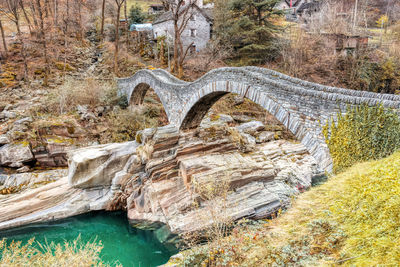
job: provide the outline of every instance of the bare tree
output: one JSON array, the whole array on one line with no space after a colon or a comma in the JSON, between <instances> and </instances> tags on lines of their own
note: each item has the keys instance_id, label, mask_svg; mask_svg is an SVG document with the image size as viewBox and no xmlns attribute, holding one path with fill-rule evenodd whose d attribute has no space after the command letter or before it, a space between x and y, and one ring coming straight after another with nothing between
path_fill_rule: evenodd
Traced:
<instances>
[{"instance_id":1,"label":"bare tree","mask_svg":"<svg viewBox=\"0 0 400 267\"><path fill-rule=\"evenodd\" d=\"M183 75L183 67L184 61L187 55L190 48L192 47L193 43L190 44L186 47L184 47L181 36L186 29L187 25L189 21L192 16L195 9L195 5L196 1L194 0L184 1L186 0L162 0L164 7L167 7L171 13L174 29L174 54L173 63L171 68L171 72L176 73L180 79Z\"/></svg>"},{"instance_id":2,"label":"bare tree","mask_svg":"<svg viewBox=\"0 0 400 267\"><path fill-rule=\"evenodd\" d=\"M17 34L18 40L21 46L21 55L23 59L24 69L24 77L25 81L29 82L28 74L28 70L27 57L25 50L25 45L24 41L23 34L20 27L20 9L19 11L20 5L19 0L6 0L1 2L5 9L1 8L1 12L9 18L15 25L17 30Z\"/></svg>"},{"instance_id":3,"label":"bare tree","mask_svg":"<svg viewBox=\"0 0 400 267\"><path fill-rule=\"evenodd\" d=\"M19 0L19 2L20 6L25 18L26 22L27 22L30 34L32 35L32 31L31 22L29 17L27 13L24 5L23 0Z\"/></svg>"},{"instance_id":4,"label":"bare tree","mask_svg":"<svg viewBox=\"0 0 400 267\"><path fill-rule=\"evenodd\" d=\"M45 33L44 18L42 10L41 2L40 0L36 0L36 7L38 12L39 22L39 35L43 48L43 53L45 61L45 69L44 86L48 86L48 80L50 72L49 61L47 47L46 37Z\"/></svg>"},{"instance_id":5,"label":"bare tree","mask_svg":"<svg viewBox=\"0 0 400 267\"><path fill-rule=\"evenodd\" d=\"M5 37L4 31L1 19L0 21L0 29L2 37L3 47L5 53L9 52L8 51L6 42Z\"/></svg>"},{"instance_id":6,"label":"bare tree","mask_svg":"<svg viewBox=\"0 0 400 267\"><path fill-rule=\"evenodd\" d=\"M121 8L124 3L127 0L115 0L117 7L116 24L115 22L116 27L115 34L115 44L114 63L114 71L117 76L118 74L118 62L119 44L119 39L120 33L119 35L120 22L120 18Z\"/></svg>"},{"instance_id":7,"label":"bare tree","mask_svg":"<svg viewBox=\"0 0 400 267\"><path fill-rule=\"evenodd\" d=\"M102 12L101 19L101 31L100 29L101 35L102 40L104 37L104 31L105 15L105 8L106 0L102 0L102 9L101 14Z\"/></svg>"}]
</instances>

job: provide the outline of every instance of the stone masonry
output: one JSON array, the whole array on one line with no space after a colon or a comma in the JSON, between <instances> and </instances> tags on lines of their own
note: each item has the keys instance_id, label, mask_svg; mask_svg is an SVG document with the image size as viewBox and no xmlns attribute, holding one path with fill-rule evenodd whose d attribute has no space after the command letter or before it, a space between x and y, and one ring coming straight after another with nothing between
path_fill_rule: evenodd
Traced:
<instances>
[{"instance_id":1,"label":"stone masonry","mask_svg":"<svg viewBox=\"0 0 400 267\"><path fill-rule=\"evenodd\" d=\"M152 88L159 97L166 111L170 124L175 126L181 130L196 128L213 104L226 94L233 93L243 96L262 106L273 115L295 135L314 157L322 169L330 172L332 168L332 161L322 133L321 125L325 124L328 119L336 117L338 111L345 111L348 105L366 104L371 106L380 104L388 108L400 109L400 96L345 89L326 86L301 80L267 69L255 67L243 67L239 68L221 68L213 70L194 82L187 82L179 80L164 70L141 70L131 77L122 79L118 79L119 93L127 96L130 104L139 105L143 103L144 97L148 89Z\"/></svg>"}]
</instances>

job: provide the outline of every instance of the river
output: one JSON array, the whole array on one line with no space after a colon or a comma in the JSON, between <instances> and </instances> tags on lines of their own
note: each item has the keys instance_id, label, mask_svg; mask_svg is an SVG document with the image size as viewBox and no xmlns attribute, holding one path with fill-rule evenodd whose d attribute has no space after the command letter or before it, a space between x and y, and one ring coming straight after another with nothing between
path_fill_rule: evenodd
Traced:
<instances>
[{"instance_id":1,"label":"river","mask_svg":"<svg viewBox=\"0 0 400 267\"><path fill-rule=\"evenodd\" d=\"M125 212L93 212L88 214L73 217L53 222L47 223L34 224L4 231L0 231L0 239L4 238L25 242L33 237L40 242L49 242L62 243L65 241L71 241L81 235L81 241L85 242L96 239L101 240L104 247L100 255L102 260L112 265L117 262L124 266L141 267L156 266L166 263L171 255L177 251L169 251L155 239L152 231L144 231L132 228L128 223Z\"/></svg>"}]
</instances>

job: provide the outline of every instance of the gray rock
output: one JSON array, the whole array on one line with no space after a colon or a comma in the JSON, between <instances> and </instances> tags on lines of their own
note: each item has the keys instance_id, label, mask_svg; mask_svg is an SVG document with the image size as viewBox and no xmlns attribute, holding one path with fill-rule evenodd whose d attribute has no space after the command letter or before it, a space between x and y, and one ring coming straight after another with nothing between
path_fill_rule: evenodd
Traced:
<instances>
[{"instance_id":1,"label":"gray rock","mask_svg":"<svg viewBox=\"0 0 400 267\"><path fill-rule=\"evenodd\" d=\"M64 169L59 169L57 170L53 170L41 172L27 172L15 174L7 175L3 186L7 188L7 187L11 187L20 186L29 187L39 183L46 182L55 181L61 178L66 176L68 170ZM26 167L26 166L21 168L21 169Z\"/></svg>"},{"instance_id":2,"label":"gray rock","mask_svg":"<svg viewBox=\"0 0 400 267\"><path fill-rule=\"evenodd\" d=\"M250 117L245 115L234 115L236 114L232 115L232 117L236 122L241 123L248 122L253 120L254 119Z\"/></svg>"},{"instance_id":3,"label":"gray rock","mask_svg":"<svg viewBox=\"0 0 400 267\"><path fill-rule=\"evenodd\" d=\"M20 119L14 122L14 124L27 124L33 121L31 117L26 117L21 119Z\"/></svg>"},{"instance_id":4,"label":"gray rock","mask_svg":"<svg viewBox=\"0 0 400 267\"><path fill-rule=\"evenodd\" d=\"M3 185L8 177L8 175L2 174L0 174L0 186Z\"/></svg>"},{"instance_id":5,"label":"gray rock","mask_svg":"<svg viewBox=\"0 0 400 267\"><path fill-rule=\"evenodd\" d=\"M246 143L245 147L244 152L249 152L253 151L256 147L256 138L249 134L241 132L240 134L244 137Z\"/></svg>"},{"instance_id":6,"label":"gray rock","mask_svg":"<svg viewBox=\"0 0 400 267\"><path fill-rule=\"evenodd\" d=\"M234 97L234 105L236 106L240 105L244 103L244 98L245 97L238 95Z\"/></svg>"},{"instance_id":7,"label":"gray rock","mask_svg":"<svg viewBox=\"0 0 400 267\"><path fill-rule=\"evenodd\" d=\"M30 168L28 166L24 166L16 170L18 173L25 173L30 171Z\"/></svg>"},{"instance_id":8,"label":"gray rock","mask_svg":"<svg viewBox=\"0 0 400 267\"><path fill-rule=\"evenodd\" d=\"M267 142L272 141L275 139L275 133L273 132L262 132L257 136L256 141L258 143L263 143Z\"/></svg>"},{"instance_id":9,"label":"gray rock","mask_svg":"<svg viewBox=\"0 0 400 267\"><path fill-rule=\"evenodd\" d=\"M9 119L13 119L17 117L15 116L17 116L15 112L9 111L3 111L2 114L3 114L5 118Z\"/></svg>"},{"instance_id":10,"label":"gray rock","mask_svg":"<svg viewBox=\"0 0 400 267\"><path fill-rule=\"evenodd\" d=\"M23 166L25 162L26 163L30 162L34 160L34 158L29 146L24 144L7 144L0 148L0 165L2 166L6 166L14 168L19 168Z\"/></svg>"},{"instance_id":11,"label":"gray rock","mask_svg":"<svg viewBox=\"0 0 400 267\"><path fill-rule=\"evenodd\" d=\"M6 135L0 135L0 146L5 145L9 143L10 143L9 137Z\"/></svg>"},{"instance_id":12,"label":"gray rock","mask_svg":"<svg viewBox=\"0 0 400 267\"><path fill-rule=\"evenodd\" d=\"M106 108L102 106L97 107L95 108L95 112L97 116L101 116L106 112Z\"/></svg>"},{"instance_id":13,"label":"gray rock","mask_svg":"<svg viewBox=\"0 0 400 267\"><path fill-rule=\"evenodd\" d=\"M78 114L84 114L88 112L88 109L86 105L77 105L77 110Z\"/></svg>"},{"instance_id":14,"label":"gray rock","mask_svg":"<svg viewBox=\"0 0 400 267\"><path fill-rule=\"evenodd\" d=\"M201 128L208 128L212 126L219 125L221 125L234 122L234 120L231 116L224 114L218 114L215 120L211 120L211 118L207 116L208 117L204 118L200 125Z\"/></svg>"},{"instance_id":15,"label":"gray rock","mask_svg":"<svg viewBox=\"0 0 400 267\"><path fill-rule=\"evenodd\" d=\"M13 105L12 107L12 104L7 104L4 109L4 111L8 111L8 110L12 109Z\"/></svg>"},{"instance_id":16,"label":"gray rock","mask_svg":"<svg viewBox=\"0 0 400 267\"><path fill-rule=\"evenodd\" d=\"M251 135L255 135L256 132L261 131L265 129L265 127L263 123L259 121L250 121L252 122L245 123L240 125L236 127L237 130Z\"/></svg>"}]
</instances>

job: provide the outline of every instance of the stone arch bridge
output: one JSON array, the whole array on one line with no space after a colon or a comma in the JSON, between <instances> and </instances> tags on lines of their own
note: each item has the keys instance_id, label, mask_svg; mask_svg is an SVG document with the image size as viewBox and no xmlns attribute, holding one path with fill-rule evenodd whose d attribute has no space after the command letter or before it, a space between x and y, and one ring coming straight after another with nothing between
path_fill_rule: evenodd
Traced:
<instances>
[{"instance_id":1,"label":"stone arch bridge","mask_svg":"<svg viewBox=\"0 0 400 267\"><path fill-rule=\"evenodd\" d=\"M295 135L304 145L317 161L322 169L330 172L332 168L332 161L322 133L321 124L325 123L328 119L335 116L339 110L345 110L348 105L357 105L361 104L376 105L380 103L384 106L389 108L400 109L400 96L386 94L382 94L331 87L309 82L295 78L267 69L255 67L243 67L239 68L220 68L211 71L194 82L187 82L180 80L163 70L141 70L131 77L118 80L119 94L126 94L130 105L137 105L142 104L146 93L149 88L153 89L160 99L164 107L170 123L178 128L183 130L197 127L213 104L226 94L233 93L243 96L262 106L273 115Z\"/></svg>"}]
</instances>

